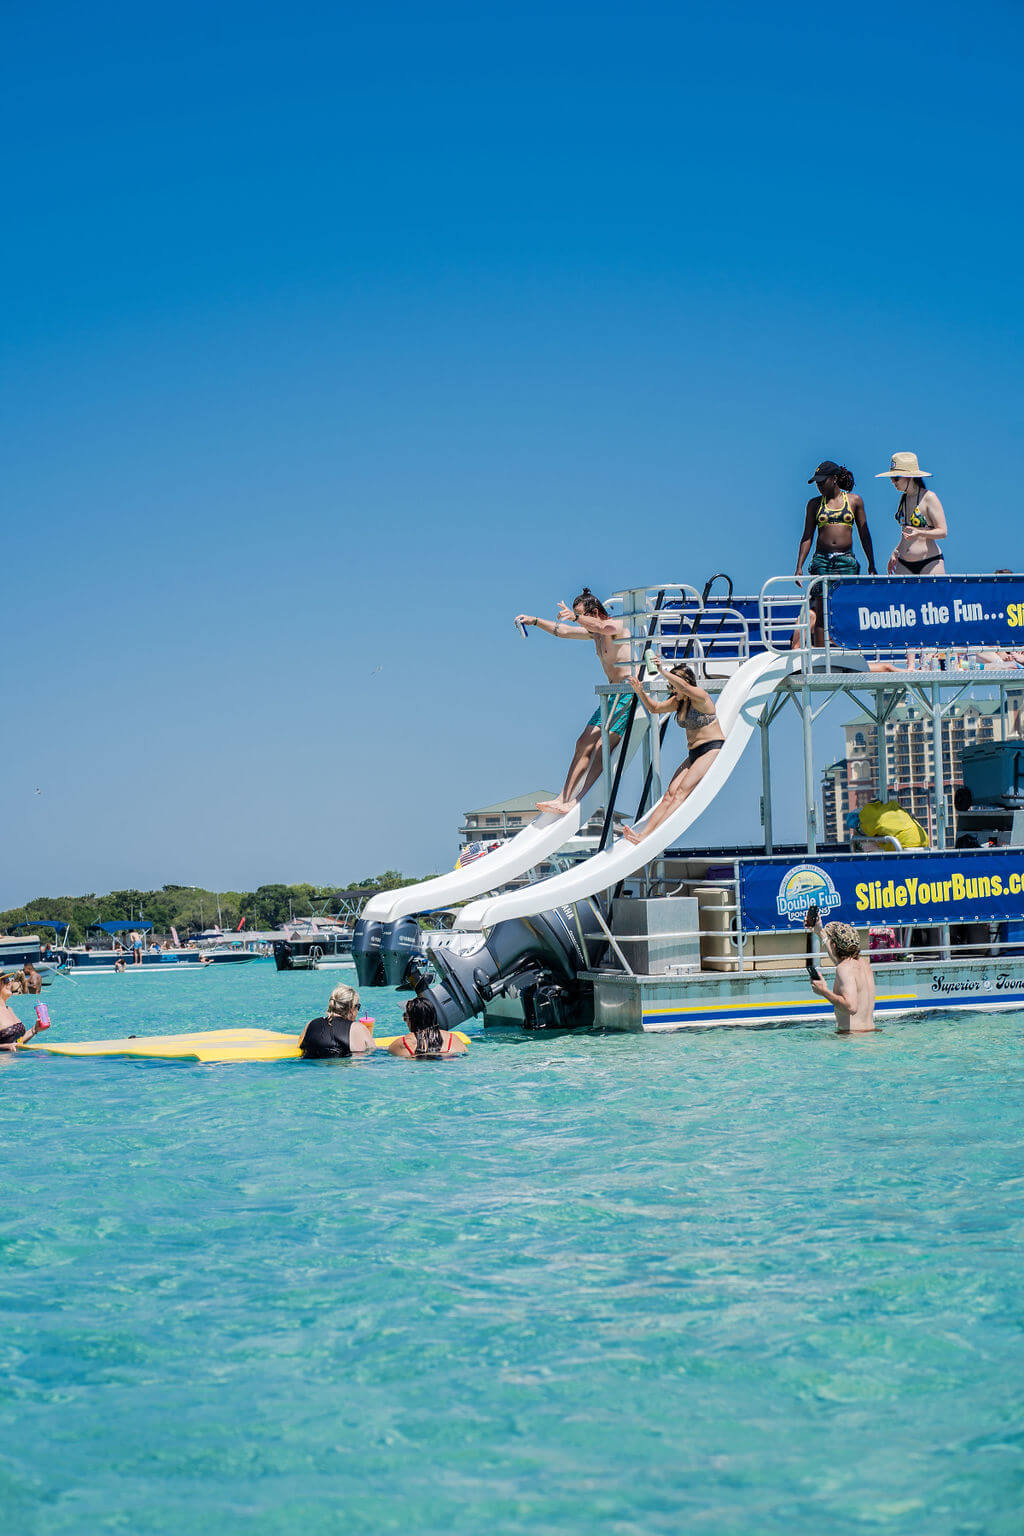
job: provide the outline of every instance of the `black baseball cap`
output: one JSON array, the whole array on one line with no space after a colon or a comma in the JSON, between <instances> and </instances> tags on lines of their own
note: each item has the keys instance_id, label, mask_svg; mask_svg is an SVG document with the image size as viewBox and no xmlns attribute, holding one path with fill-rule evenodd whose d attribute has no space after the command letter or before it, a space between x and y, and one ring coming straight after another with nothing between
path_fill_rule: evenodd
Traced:
<instances>
[{"instance_id":1,"label":"black baseball cap","mask_svg":"<svg viewBox=\"0 0 1024 1536\"><path fill-rule=\"evenodd\" d=\"M833 477L840 471L841 466L833 461L824 461L819 464L814 474L807 482L808 485L815 483L818 478Z\"/></svg>"}]
</instances>

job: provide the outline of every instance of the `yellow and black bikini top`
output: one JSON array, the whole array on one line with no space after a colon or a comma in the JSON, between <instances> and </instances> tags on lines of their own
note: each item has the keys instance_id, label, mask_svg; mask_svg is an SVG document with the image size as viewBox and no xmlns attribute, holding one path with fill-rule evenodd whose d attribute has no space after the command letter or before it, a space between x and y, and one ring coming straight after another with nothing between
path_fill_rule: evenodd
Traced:
<instances>
[{"instance_id":1,"label":"yellow and black bikini top","mask_svg":"<svg viewBox=\"0 0 1024 1536\"><path fill-rule=\"evenodd\" d=\"M829 509L824 494L821 499L821 503L816 516L817 527L821 529L830 526L843 525L852 526L855 520L854 513L850 505L848 492L843 491L843 507L835 509Z\"/></svg>"},{"instance_id":2,"label":"yellow and black bikini top","mask_svg":"<svg viewBox=\"0 0 1024 1536\"><path fill-rule=\"evenodd\" d=\"M908 515L906 511L906 492L901 497L895 516L898 523L905 528L924 529L931 527L927 516L921 512L919 504L915 506L914 510Z\"/></svg>"}]
</instances>

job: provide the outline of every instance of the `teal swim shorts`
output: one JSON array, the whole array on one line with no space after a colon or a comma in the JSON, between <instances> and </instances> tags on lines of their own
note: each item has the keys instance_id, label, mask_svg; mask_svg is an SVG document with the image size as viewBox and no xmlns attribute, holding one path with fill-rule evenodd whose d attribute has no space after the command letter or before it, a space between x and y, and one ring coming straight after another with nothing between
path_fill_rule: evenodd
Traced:
<instances>
[{"instance_id":1,"label":"teal swim shorts","mask_svg":"<svg viewBox=\"0 0 1024 1536\"><path fill-rule=\"evenodd\" d=\"M609 697L610 708L608 728L610 734L624 735L629 713L630 705L635 696L630 692ZM587 723L592 726L600 726L600 706Z\"/></svg>"}]
</instances>

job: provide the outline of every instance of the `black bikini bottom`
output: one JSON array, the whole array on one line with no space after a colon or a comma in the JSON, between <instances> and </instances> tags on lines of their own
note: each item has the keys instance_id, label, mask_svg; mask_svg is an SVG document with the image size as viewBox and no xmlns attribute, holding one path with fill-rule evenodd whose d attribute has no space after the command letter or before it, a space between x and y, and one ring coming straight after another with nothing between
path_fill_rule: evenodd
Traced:
<instances>
[{"instance_id":1,"label":"black bikini bottom","mask_svg":"<svg viewBox=\"0 0 1024 1536\"><path fill-rule=\"evenodd\" d=\"M934 557L928 557L923 560L918 561L914 561L899 557L898 562L905 570L911 574L918 575L922 574L926 566L933 565L942 561L943 556L939 555Z\"/></svg>"},{"instance_id":2,"label":"black bikini bottom","mask_svg":"<svg viewBox=\"0 0 1024 1536\"><path fill-rule=\"evenodd\" d=\"M686 760L685 766L690 767L703 755L720 750L725 744L723 739L705 741L691 750Z\"/></svg>"}]
</instances>

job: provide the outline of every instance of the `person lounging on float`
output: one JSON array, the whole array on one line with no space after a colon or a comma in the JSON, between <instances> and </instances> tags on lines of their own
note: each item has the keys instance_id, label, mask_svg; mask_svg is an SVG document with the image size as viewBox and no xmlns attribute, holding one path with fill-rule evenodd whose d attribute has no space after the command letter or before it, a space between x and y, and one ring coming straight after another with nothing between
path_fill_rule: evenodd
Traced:
<instances>
[{"instance_id":1,"label":"person lounging on float","mask_svg":"<svg viewBox=\"0 0 1024 1536\"><path fill-rule=\"evenodd\" d=\"M628 683L630 654L628 629L624 623L613 618L587 586L583 590L573 601L572 608L560 602L557 620L552 621L524 614L517 615L515 623L537 627L557 638L592 639L609 683ZM538 802L538 811L565 815L598 779L602 768L600 706L577 739L561 794L555 800ZM610 746L615 746L624 734L631 699L626 687L609 701L608 737Z\"/></svg>"},{"instance_id":2,"label":"person lounging on float","mask_svg":"<svg viewBox=\"0 0 1024 1536\"><path fill-rule=\"evenodd\" d=\"M822 461L808 482L816 486L817 494L806 502L804 527L794 574L800 578L817 529L817 543L807 571L813 576L860 575L860 565L853 551L853 528L857 529L868 564L868 574L876 574L873 548L862 498L853 492L854 477L847 468L832 461ZM821 598L817 594L811 600L812 634L811 643L816 646L824 645ZM790 645L799 647L799 631L795 631Z\"/></svg>"},{"instance_id":3,"label":"person lounging on float","mask_svg":"<svg viewBox=\"0 0 1024 1536\"><path fill-rule=\"evenodd\" d=\"M10 1006L9 1001L11 995L22 990L20 978L17 973L6 973L0 976L0 1052L13 1052L21 1045L26 1043L41 1031L49 1027L49 1019L45 1009L41 1009L37 1023L27 1032L24 1024Z\"/></svg>"},{"instance_id":4,"label":"person lounging on float","mask_svg":"<svg viewBox=\"0 0 1024 1536\"><path fill-rule=\"evenodd\" d=\"M947 536L947 525L943 507L935 492L925 488L923 482L933 472L920 470L916 453L900 452L892 456L889 470L880 473L876 478L889 478L900 493L900 500L895 516L901 530L901 537L888 562L888 573L892 575L939 575L945 573L943 554L936 541Z\"/></svg>"},{"instance_id":5,"label":"person lounging on float","mask_svg":"<svg viewBox=\"0 0 1024 1536\"><path fill-rule=\"evenodd\" d=\"M322 1059L341 1058L370 1051L374 1047L372 1021L364 1022L358 1018L360 1003L359 994L350 986L341 983L330 994L326 1016L310 1020L299 1039L299 1046L304 1059Z\"/></svg>"},{"instance_id":6,"label":"person lounging on float","mask_svg":"<svg viewBox=\"0 0 1024 1536\"><path fill-rule=\"evenodd\" d=\"M403 1018L410 1032L393 1040L388 1047L389 1054L404 1059L437 1059L465 1054L468 1048L457 1036L439 1027L435 1010L428 998L414 997L407 1003L403 1013Z\"/></svg>"},{"instance_id":7,"label":"person lounging on float","mask_svg":"<svg viewBox=\"0 0 1024 1536\"><path fill-rule=\"evenodd\" d=\"M717 717L715 706L709 694L697 684L693 667L681 663L669 670L656 661L657 669L670 686L670 698L660 703L651 699L637 680L630 678L630 686L651 715L675 713L677 722L686 734L689 755L673 776L665 793L650 814L642 831L627 827L622 834L629 841L637 845L681 805L704 776L713 761L713 755L724 745L724 733Z\"/></svg>"}]
</instances>

